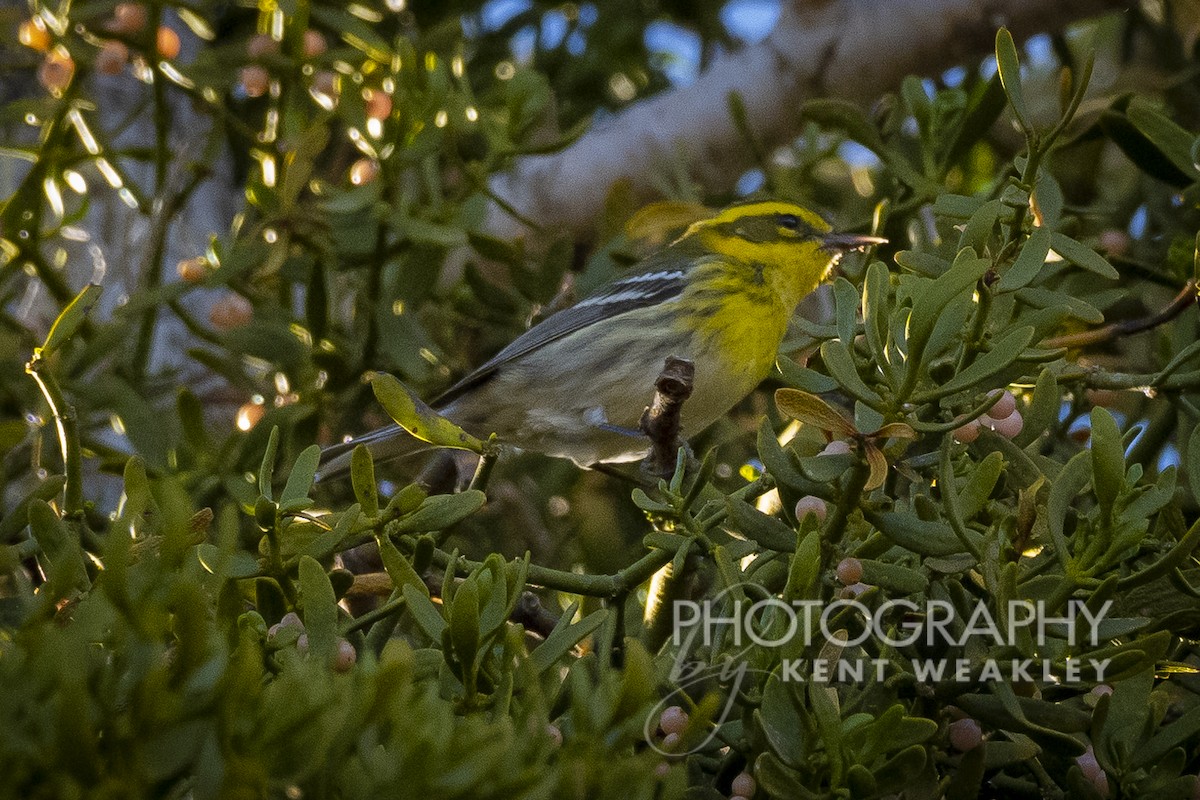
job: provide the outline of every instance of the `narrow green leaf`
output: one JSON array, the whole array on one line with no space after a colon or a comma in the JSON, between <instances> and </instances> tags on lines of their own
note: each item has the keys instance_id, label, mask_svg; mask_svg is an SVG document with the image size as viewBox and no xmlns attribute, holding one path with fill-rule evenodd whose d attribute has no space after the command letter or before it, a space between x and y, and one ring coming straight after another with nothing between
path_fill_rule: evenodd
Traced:
<instances>
[{"instance_id":1,"label":"narrow green leaf","mask_svg":"<svg viewBox=\"0 0 1200 800\"><path fill-rule=\"evenodd\" d=\"M301 606L304 613L305 630L308 636L310 653L321 663L330 664L337 650L337 600L328 575L320 563L308 556L302 555L299 560L299 582Z\"/></svg>"},{"instance_id":2,"label":"narrow green leaf","mask_svg":"<svg viewBox=\"0 0 1200 800\"><path fill-rule=\"evenodd\" d=\"M908 345L909 370L915 370L914 365L920 363L926 345L942 310L954 299L966 292L973 292L977 283L992 265L990 260L976 257L974 251L968 248L960 251L950 269L916 297L909 322Z\"/></svg>"},{"instance_id":3,"label":"narrow green leaf","mask_svg":"<svg viewBox=\"0 0 1200 800\"><path fill-rule=\"evenodd\" d=\"M55 320L43 344L35 353L42 358L48 358L72 337L84 323L88 314L99 299L102 290L99 284L87 284L64 309Z\"/></svg>"},{"instance_id":4,"label":"narrow green leaf","mask_svg":"<svg viewBox=\"0 0 1200 800\"><path fill-rule=\"evenodd\" d=\"M314 479L321 458L321 448L317 445L311 445L299 455L293 467L279 501L280 507L286 510L297 510L303 505L307 505L308 493L312 487Z\"/></svg>"},{"instance_id":5,"label":"narrow green leaf","mask_svg":"<svg viewBox=\"0 0 1200 800\"><path fill-rule=\"evenodd\" d=\"M1002 338L993 345L992 349L976 360L971 365L931 391L920 395L921 402L959 392L980 384L1004 370L1017 360L1033 338L1034 328L1027 326L1023 326L1011 330Z\"/></svg>"},{"instance_id":6,"label":"narrow green leaf","mask_svg":"<svg viewBox=\"0 0 1200 800\"><path fill-rule=\"evenodd\" d=\"M478 511L486 503L486 496L482 491L470 489L454 494L434 495L426 498L417 510L394 523L392 529L398 533L408 533L444 530Z\"/></svg>"},{"instance_id":7,"label":"narrow green leaf","mask_svg":"<svg viewBox=\"0 0 1200 800\"><path fill-rule=\"evenodd\" d=\"M827 369L842 388L853 397L874 408L882 406L882 398L861 379L849 349L844 341L837 339L827 341L822 344L820 351L822 359Z\"/></svg>"},{"instance_id":8,"label":"narrow green leaf","mask_svg":"<svg viewBox=\"0 0 1200 800\"><path fill-rule=\"evenodd\" d=\"M434 642L439 644L442 640L442 636L447 627L447 623L429 598L427 592L422 592L410 583L405 583L401 590L408 609L420 628Z\"/></svg>"},{"instance_id":9,"label":"narrow green leaf","mask_svg":"<svg viewBox=\"0 0 1200 800\"><path fill-rule=\"evenodd\" d=\"M792 387L796 388L815 394L820 394L835 390L838 386L836 380L799 364L786 356L780 355L777 359L777 366L785 383Z\"/></svg>"},{"instance_id":10,"label":"narrow green leaf","mask_svg":"<svg viewBox=\"0 0 1200 800\"><path fill-rule=\"evenodd\" d=\"M575 624L570 624L579 604L573 604L565 610L551 633L530 655L530 660L538 673L542 673L554 666L581 641L596 630L609 617L609 610L601 609L592 612Z\"/></svg>"},{"instance_id":11,"label":"narrow green leaf","mask_svg":"<svg viewBox=\"0 0 1200 800\"><path fill-rule=\"evenodd\" d=\"M730 497L726 505L729 521L733 528L748 538L768 549L783 552L792 552L796 547L797 539L795 531L777 518L766 515L744 501Z\"/></svg>"},{"instance_id":12,"label":"narrow green leaf","mask_svg":"<svg viewBox=\"0 0 1200 800\"><path fill-rule=\"evenodd\" d=\"M1051 237L1051 248L1069 262L1083 269L1087 270L1107 279L1117 280L1120 276L1116 269L1103 257L1091 249L1079 242L1058 232L1052 232Z\"/></svg>"},{"instance_id":13,"label":"narrow green leaf","mask_svg":"<svg viewBox=\"0 0 1200 800\"><path fill-rule=\"evenodd\" d=\"M839 277L833 284L836 311L835 316L839 340L848 345L853 343L857 330L857 323L859 294L852 284L843 277Z\"/></svg>"},{"instance_id":14,"label":"narrow green leaf","mask_svg":"<svg viewBox=\"0 0 1200 800\"><path fill-rule=\"evenodd\" d=\"M1034 280L1043 267L1050 249L1051 233L1047 228L1037 227L1030 235L1013 264L1000 278L995 288L999 292L1008 292L1023 288Z\"/></svg>"},{"instance_id":15,"label":"narrow green leaf","mask_svg":"<svg viewBox=\"0 0 1200 800\"><path fill-rule=\"evenodd\" d=\"M1124 489L1125 475L1124 449L1120 432L1115 420L1107 409L1096 406L1091 413L1091 449L1093 485L1097 500L1105 516L1110 515L1117 497Z\"/></svg>"},{"instance_id":16,"label":"narrow green leaf","mask_svg":"<svg viewBox=\"0 0 1200 800\"><path fill-rule=\"evenodd\" d=\"M470 450L477 453L483 453L484 443L440 415L408 390L400 381L385 373L374 373L370 378L371 385L377 399L392 419L416 438L438 446Z\"/></svg>"},{"instance_id":17,"label":"narrow green leaf","mask_svg":"<svg viewBox=\"0 0 1200 800\"><path fill-rule=\"evenodd\" d=\"M472 576L456 588L450 612L449 632L454 651L465 673L471 673L479 647L480 625L480 614L477 582Z\"/></svg>"},{"instance_id":18,"label":"narrow green leaf","mask_svg":"<svg viewBox=\"0 0 1200 800\"><path fill-rule=\"evenodd\" d=\"M1194 181L1200 178L1200 167L1193 158L1192 149L1197 137L1179 125L1154 107L1149 100L1142 96L1138 95L1131 98L1126 109L1126 115L1131 123L1178 169Z\"/></svg>"},{"instance_id":19,"label":"narrow green leaf","mask_svg":"<svg viewBox=\"0 0 1200 800\"><path fill-rule=\"evenodd\" d=\"M362 508L363 513L371 517L377 516L379 509L378 489L375 477L373 460L367 447L359 444L352 453L351 468L351 479L355 496Z\"/></svg>"},{"instance_id":20,"label":"narrow green leaf","mask_svg":"<svg viewBox=\"0 0 1200 800\"><path fill-rule=\"evenodd\" d=\"M258 487L261 495L269 500L273 500L272 491L272 483L279 438L279 427L273 425L259 470Z\"/></svg>"},{"instance_id":21,"label":"narrow green leaf","mask_svg":"<svg viewBox=\"0 0 1200 800\"><path fill-rule=\"evenodd\" d=\"M1012 35L1006 27L1001 27L997 33L995 50L999 75L1006 94L1019 124L1026 133L1032 132L1031 118L1023 95L1018 54Z\"/></svg>"},{"instance_id":22,"label":"narrow green leaf","mask_svg":"<svg viewBox=\"0 0 1200 800\"><path fill-rule=\"evenodd\" d=\"M890 299L890 274L886 266L880 261L874 261L868 266L862 292L862 305L866 338L873 360L884 369L885 374L889 373L890 364L887 353L888 323L891 312Z\"/></svg>"}]
</instances>

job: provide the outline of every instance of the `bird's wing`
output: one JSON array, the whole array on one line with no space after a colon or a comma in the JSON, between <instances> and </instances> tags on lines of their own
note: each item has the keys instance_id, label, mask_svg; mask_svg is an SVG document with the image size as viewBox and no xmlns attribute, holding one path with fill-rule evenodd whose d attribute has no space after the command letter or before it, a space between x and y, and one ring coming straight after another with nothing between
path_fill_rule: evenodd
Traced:
<instances>
[{"instance_id":1,"label":"bird's wing","mask_svg":"<svg viewBox=\"0 0 1200 800\"><path fill-rule=\"evenodd\" d=\"M684 262L674 248L668 248L649 257L638 270L607 285L600 291L549 317L526 331L487 362L469 374L435 400L434 405L441 406L454 400L469 390L487 381L502 367L547 344L606 319L637 309L663 302L679 295L684 288L686 271L678 265Z\"/></svg>"}]
</instances>

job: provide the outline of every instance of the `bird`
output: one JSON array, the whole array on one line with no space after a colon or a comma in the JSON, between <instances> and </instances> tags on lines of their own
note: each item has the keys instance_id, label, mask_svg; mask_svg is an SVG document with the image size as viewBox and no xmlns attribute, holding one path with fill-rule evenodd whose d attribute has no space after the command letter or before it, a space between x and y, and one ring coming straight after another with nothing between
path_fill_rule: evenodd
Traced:
<instances>
[{"instance_id":1,"label":"bird","mask_svg":"<svg viewBox=\"0 0 1200 800\"><path fill-rule=\"evenodd\" d=\"M818 213L791 201L769 199L736 203L690 225L684 233L593 294L534 325L432 402L435 411L481 439L493 434L505 445L571 460L581 467L640 460L652 446L638 426L666 357L684 358L694 364L693 392L682 408L680 422L688 436L701 432L753 391L769 375L791 318L801 300L820 286L844 253L887 242L878 236L836 232ZM364 444L378 463L415 451L418 445L404 429L393 424L323 450L319 479L347 473L354 448Z\"/></svg>"}]
</instances>

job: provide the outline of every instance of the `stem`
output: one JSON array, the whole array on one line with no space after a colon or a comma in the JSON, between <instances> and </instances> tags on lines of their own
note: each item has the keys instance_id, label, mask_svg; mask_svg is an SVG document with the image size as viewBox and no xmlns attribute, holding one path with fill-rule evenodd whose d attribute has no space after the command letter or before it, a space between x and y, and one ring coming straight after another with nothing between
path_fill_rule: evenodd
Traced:
<instances>
[{"instance_id":1,"label":"stem","mask_svg":"<svg viewBox=\"0 0 1200 800\"><path fill-rule=\"evenodd\" d=\"M527 580L527 584L570 593L602 598L613 598L638 586L646 581L659 569L673 559L675 554L671 551L653 550L623 569L611 575L590 575L567 572L530 564ZM481 566L482 562L459 558L455 562L455 574L467 575ZM434 551L433 562L444 569L450 562L450 555L439 549Z\"/></svg>"},{"instance_id":2,"label":"stem","mask_svg":"<svg viewBox=\"0 0 1200 800\"><path fill-rule=\"evenodd\" d=\"M66 481L64 491L64 517L70 518L83 513L82 461L75 409L67 403L59 385L53 376L41 369L44 363L40 357L36 356L26 364L26 372L34 379L46 400L55 419L60 449L64 463Z\"/></svg>"}]
</instances>

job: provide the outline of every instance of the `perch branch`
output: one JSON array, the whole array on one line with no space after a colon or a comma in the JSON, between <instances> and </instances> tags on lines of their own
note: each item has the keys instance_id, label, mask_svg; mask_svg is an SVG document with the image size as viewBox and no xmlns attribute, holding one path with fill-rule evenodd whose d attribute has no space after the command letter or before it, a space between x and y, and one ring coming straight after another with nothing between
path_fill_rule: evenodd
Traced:
<instances>
[{"instance_id":1,"label":"perch branch","mask_svg":"<svg viewBox=\"0 0 1200 800\"><path fill-rule=\"evenodd\" d=\"M680 447L687 445L680 436L681 428L680 417L684 403L692 393L695 369L691 361L670 355L665 361L663 368L655 382L656 391L652 405L646 408L639 423L640 430L651 440L651 451L642 464L643 470L657 477L668 477L674 473Z\"/></svg>"}]
</instances>

